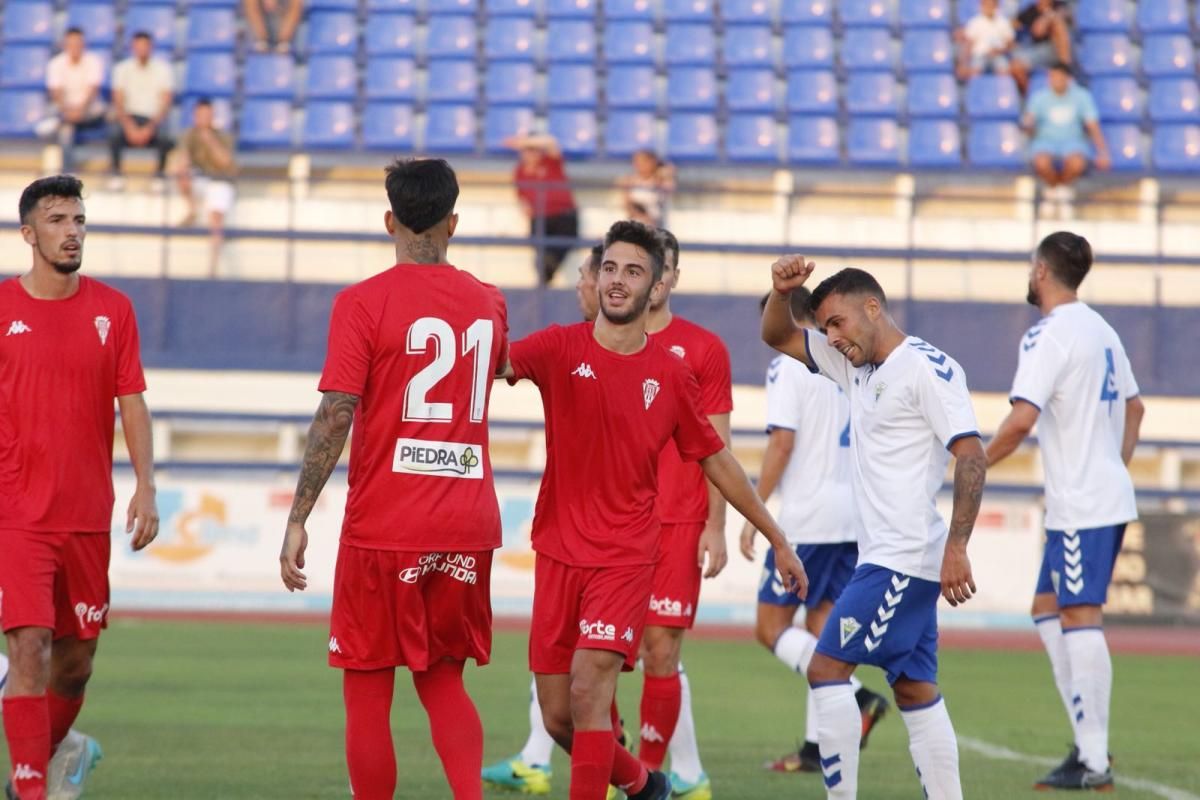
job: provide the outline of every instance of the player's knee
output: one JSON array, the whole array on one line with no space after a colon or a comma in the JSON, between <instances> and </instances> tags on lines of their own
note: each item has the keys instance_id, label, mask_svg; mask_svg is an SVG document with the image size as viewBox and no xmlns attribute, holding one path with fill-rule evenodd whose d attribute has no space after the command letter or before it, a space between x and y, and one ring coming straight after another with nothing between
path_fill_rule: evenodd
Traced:
<instances>
[{"instance_id":1,"label":"player's knee","mask_svg":"<svg viewBox=\"0 0 1200 800\"><path fill-rule=\"evenodd\" d=\"M9 679L7 685L9 694L39 694L43 692L49 677L52 638L50 629L36 628L22 628L8 634Z\"/></svg>"},{"instance_id":2,"label":"player's knee","mask_svg":"<svg viewBox=\"0 0 1200 800\"><path fill-rule=\"evenodd\" d=\"M60 666L52 677L52 681L56 693L64 696L73 697L82 695L92 674L92 659L88 657L82 657L70 661Z\"/></svg>"},{"instance_id":3,"label":"player's knee","mask_svg":"<svg viewBox=\"0 0 1200 800\"><path fill-rule=\"evenodd\" d=\"M902 679L893 684L893 695L899 708L910 708L927 705L936 701L938 694L937 684L915 681L910 681Z\"/></svg>"},{"instance_id":4,"label":"player's knee","mask_svg":"<svg viewBox=\"0 0 1200 800\"><path fill-rule=\"evenodd\" d=\"M678 671L682 639L682 631L676 631L672 629L659 629L660 632L652 637L647 637L642 652L644 670L646 674L658 677L669 677Z\"/></svg>"},{"instance_id":5,"label":"player's knee","mask_svg":"<svg viewBox=\"0 0 1200 800\"><path fill-rule=\"evenodd\" d=\"M756 640L769 651L773 651L776 643L784 631L784 628L779 625L777 621L760 616L756 619L755 632Z\"/></svg>"},{"instance_id":6,"label":"player's knee","mask_svg":"<svg viewBox=\"0 0 1200 800\"><path fill-rule=\"evenodd\" d=\"M573 727L569 709L549 709L543 706L542 710L543 720L547 733L559 744L565 748L569 747L573 732Z\"/></svg>"}]
</instances>

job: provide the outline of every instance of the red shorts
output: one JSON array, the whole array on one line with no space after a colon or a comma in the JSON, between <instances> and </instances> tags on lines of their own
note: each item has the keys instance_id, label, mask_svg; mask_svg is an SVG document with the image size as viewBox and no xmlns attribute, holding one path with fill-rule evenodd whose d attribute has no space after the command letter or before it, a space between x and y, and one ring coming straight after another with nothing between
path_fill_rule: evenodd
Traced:
<instances>
[{"instance_id":1,"label":"red shorts","mask_svg":"<svg viewBox=\"0 0 1200 800\"><path fill-rule=\"evenodd\" d=\"M419 673L442 659L461 660L473 658L480 666L489 662L492 639L492 615L489 590L493 551L430 553L406 552L362 548L342 543L339 549L335 572L328 661L333 668L371 670L402 666Z\"/></svg>"},{"instance_id":2,"label":"red shorts","mask_svg":"<svg viewBox=\"0 0 1200 800\"><path fill-rule=\"evenodd\" d=\"M5 632L26 626L52 629L54 638L75 637L82 640L95 640L106 626L110 603L108 572L111 550L110 532L84 533L47 533L0 529L0 625Z\"/></svg>"},{"instance_id":3,"label":"red shorts","mask_svg":"<svg viewBox=\"0 0 1200 800\"><path fill-rule=\"evenodd\" d=\"M574 652L578 649L596 649L616 652L625 656L625 670L631 670L635 664L644 625L654 569L653 565L614 567L574 567L538 553L535 568L535 585L529 649L530 670L540 674L566 674L570 672Z\"/></svg>"},{"instance_id":4,"label":"red shorts","mask_svg":"<svg viewBox=\"0 0 1200 800\"><path fill-rule=\"evenodd\" d=\"M701 588L702 570L697 561L698 543L705 526L705 522L691 523L663 524L661 528L658 563L655 571L646 624L664 627L689 629L693 627Z\"/></svg>"}]
</instances>

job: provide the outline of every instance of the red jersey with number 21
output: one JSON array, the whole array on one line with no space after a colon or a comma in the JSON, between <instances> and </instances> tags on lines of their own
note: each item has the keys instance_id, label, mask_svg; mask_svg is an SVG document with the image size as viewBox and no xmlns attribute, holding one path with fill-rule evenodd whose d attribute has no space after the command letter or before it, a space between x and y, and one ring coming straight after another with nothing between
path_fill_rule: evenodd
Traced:
<instances>
[{"instance_id":1,"label":"red jersey with number 21","mask_svg":"<svg viewBox=\"0 0 1200 800\"><path fill-rule=\"evenodd\" d=\"M341 539L348 544L377 549L426 552L487 550L501 546L500 520L488 449L487 407L494 375L507 356L507 308L499 290L452 266L402 264L340 292L335 299L330 324L328 352L319 390L358 395L351 442L349 489Z\"/></svg>"}]
</instances>

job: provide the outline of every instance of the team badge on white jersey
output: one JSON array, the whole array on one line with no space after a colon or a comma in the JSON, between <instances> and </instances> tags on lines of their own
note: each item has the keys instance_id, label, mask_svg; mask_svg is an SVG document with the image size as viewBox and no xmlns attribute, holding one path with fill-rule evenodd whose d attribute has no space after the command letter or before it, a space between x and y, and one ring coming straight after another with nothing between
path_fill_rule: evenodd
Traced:
<instances>
[{"instance_id":1,"label":"team badge on white jersey","mask_svg":"<svg viewBox=\"0 0 1200 800\"><path fill-rule=\"evenodd\" d=\"M648 409L656 397L660 390L660 385L657 380L648 378L644 380L642 387L643 391L643 397L645 405L645 409Z\"/></svg>"},{"instance_id":2,"label":"team badge on white jersey","mask_svg":"<svg viewBox=\"0 0 1200 800\"><path fill-rule=\"evenodd\" d=\"M111 322L109 317L102 315L94 317L94 322L101 344L105 345L111 326Z\"/></svg>"}]
</instances>

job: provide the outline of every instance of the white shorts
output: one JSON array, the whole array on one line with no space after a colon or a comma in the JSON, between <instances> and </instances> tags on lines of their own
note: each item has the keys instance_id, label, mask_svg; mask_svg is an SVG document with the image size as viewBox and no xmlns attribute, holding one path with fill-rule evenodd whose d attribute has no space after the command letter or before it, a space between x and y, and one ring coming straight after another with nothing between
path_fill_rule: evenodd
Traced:
<instances>
[{"instance_id":1,"label":"white shorts","mask_svg":"<svg viewBox=\"0 0 1200 800\"><path fill-rule=\"evenodd\" d=\"M216 212L227 215L232 208L235 200L236 192L234 184L230 181L197 176L194 182L194 191L197 197L202 197L205 213Z\"/></svg>"}]
</instances>

